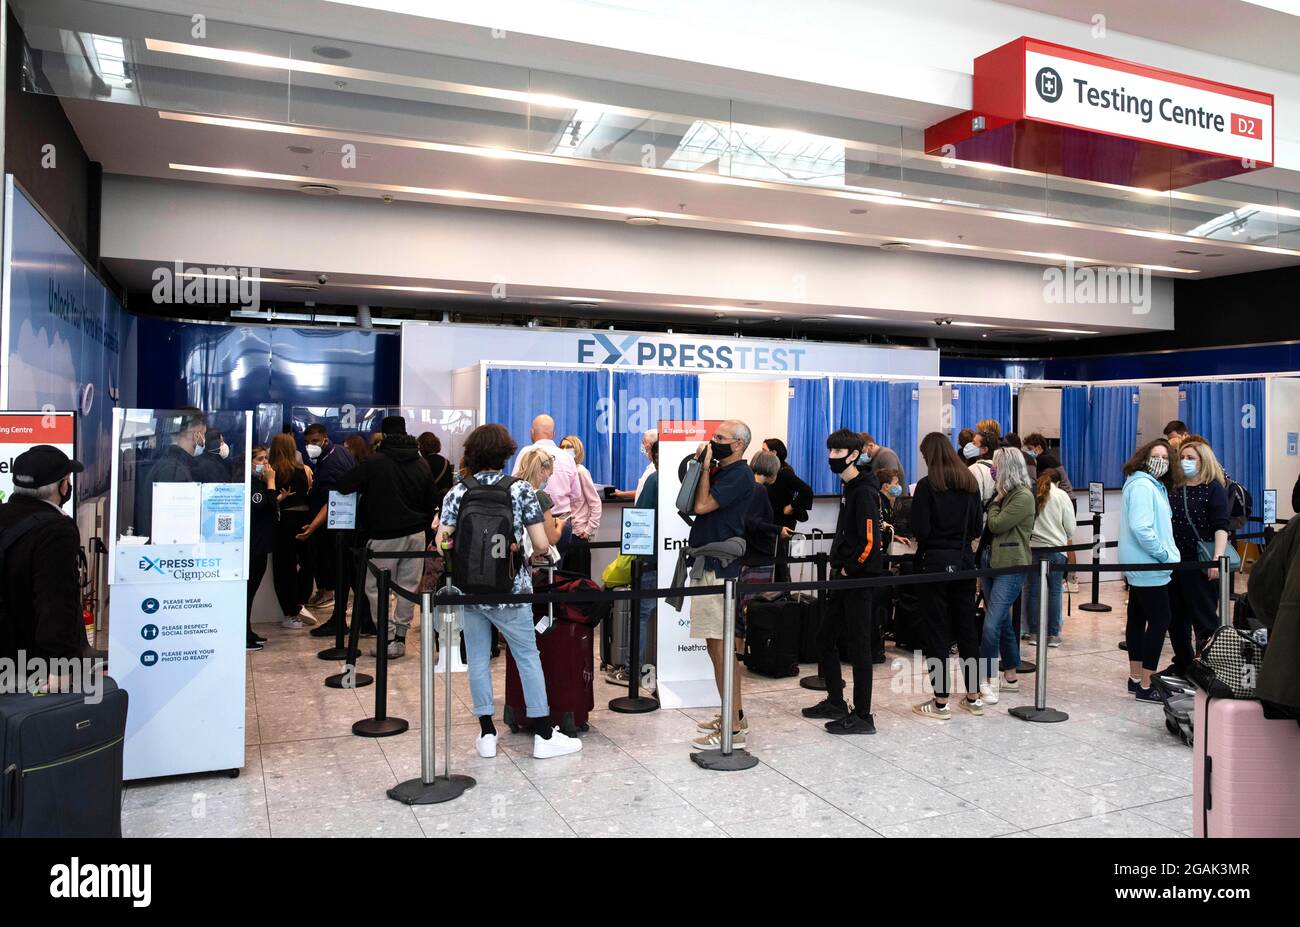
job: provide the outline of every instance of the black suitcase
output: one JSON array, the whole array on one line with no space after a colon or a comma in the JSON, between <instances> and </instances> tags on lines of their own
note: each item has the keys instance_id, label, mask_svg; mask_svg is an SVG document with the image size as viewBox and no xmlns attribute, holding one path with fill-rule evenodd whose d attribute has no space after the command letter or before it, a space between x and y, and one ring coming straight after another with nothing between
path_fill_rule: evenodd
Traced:
<instances>
[{"instance_id":1,"label":"black suitcase","mask_svg":"<svg viewBox=\"0 0 1300 927\"><path fill-rule=\"evenodd\" d=\"M807 603L790 598L784 598L773 601L755 600L749 603L746 618L745 662L750 671L762 675L777 678L798 675L801 628Z\"/></svg>"},{"instance_id":2,"label":"black suitcase","mask_svg":"<svg viewBox=\"0 0 1300 927\"><path fill-rule=\"evenodd\" d=\"M109 677L104 677L98 701L92 705L80 694L29 695L25 693L0 695L0 769L3 775L0 796L0 837L120 837L123 773L123 753L128 697Z\"/></svg>"}]
</instances>

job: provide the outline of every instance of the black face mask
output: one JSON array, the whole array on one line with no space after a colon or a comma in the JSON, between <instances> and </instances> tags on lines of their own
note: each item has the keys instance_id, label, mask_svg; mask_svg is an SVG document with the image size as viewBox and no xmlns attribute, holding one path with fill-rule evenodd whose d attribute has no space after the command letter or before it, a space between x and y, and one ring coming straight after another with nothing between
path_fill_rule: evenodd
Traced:
<instances>
[{"instance_id":1,"label":"black face mask","mask_svg":"<svg viewBox=\"0 0 1300 927\"><path fill-rule=\"evenodd\" d=\"M724 443L711 440L710 445L712 453L712 459L719 462L732 455L731 442Z\"/></svg>"},{"instance_id":2,"label":"black face mask","mask_svg":"<svg viewBox=\"0 0 1300 927\"><path fill-rule=\"evenodd\" d=\"M69 502L72 496L72 490L69 484L68 490L60 492L60 500L59 505L61 508Z\"/></svg>"},{"instance_id":3,"label":"black face mask","mask_svg":"<svg viewBox=\"0 0 1300 927\"><path fill-rule=\"evenodd\" d=\"M829 458L828 461L832 473L838 475L842 473L857 461L857 457L850 458L847 454L844 458Z\"/></svg>"}]
</instances>

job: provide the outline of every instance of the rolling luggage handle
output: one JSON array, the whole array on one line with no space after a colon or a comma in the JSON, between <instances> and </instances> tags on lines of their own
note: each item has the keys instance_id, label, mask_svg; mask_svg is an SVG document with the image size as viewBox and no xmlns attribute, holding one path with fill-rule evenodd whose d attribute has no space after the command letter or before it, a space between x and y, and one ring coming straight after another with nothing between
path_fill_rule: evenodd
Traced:
<instances>
[{"instance_id":1,"label":"rolling luggage handle","mask_svg":"<svg viewBox=\"0 0 1300 927\"><path fill-rule=\"evenodd\" d=\"M402 782L386 791L389 798L408 805L441 803L457 798L477 783L472 777L452 774L450 768L451 755L452 703L451 679L453 655L460 653L456 637L464 619L458 619L458 606L445 606L442 610L442 640L446 645L441 650L445 686L444 697L445 711L444 776L437 776L434 726L433 722L436 710L434 691L435 682L434 635L430 633L435 623L432 592L423 592L421 604L421 683L420 687L421 709L421 773L419 777ZM446 591L457 595L460 591L448 583Z\"/></svg>"}]
</instances>

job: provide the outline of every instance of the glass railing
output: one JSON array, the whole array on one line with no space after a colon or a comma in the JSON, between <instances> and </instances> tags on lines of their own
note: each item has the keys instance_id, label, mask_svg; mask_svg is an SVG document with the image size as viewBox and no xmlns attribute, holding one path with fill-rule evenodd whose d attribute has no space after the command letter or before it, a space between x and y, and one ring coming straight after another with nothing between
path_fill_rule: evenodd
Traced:
<instances>
[{"instance_id":1,"label":"glass railing","mask_svg":"<svg viewBox=\"0 0 1300 927\"><path fill-rule=\"evenodd\" d=\"M221 117L324 130L341 145L353 136L373 144L506 153L770 184L857 192L980 210L995 210L1098 226L1174 234L1214 242L1300 249L1300 195L1223 181L1164 192L1092 182L925 154L920 132L882 124L466 59L363 44L344 38L303 35L78 0L11 0L31 52L25 56L23 88L62 96L149 107L166 113Z\"/></svg>"}]
</instances>

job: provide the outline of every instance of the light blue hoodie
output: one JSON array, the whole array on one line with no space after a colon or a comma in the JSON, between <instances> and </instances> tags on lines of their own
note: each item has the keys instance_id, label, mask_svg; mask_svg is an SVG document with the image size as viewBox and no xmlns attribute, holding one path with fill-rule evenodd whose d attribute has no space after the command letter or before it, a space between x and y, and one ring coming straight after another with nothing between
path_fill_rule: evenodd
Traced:
<instances>
[{"instance_id":1,"label":"light blue hoodie","mask_svg":"<svg viewBox=\"0 0 1300 927\"><path fill-rule=\"evenodd\" d=\"M1138 471L1128 478L1123 486L1118 553L1120 563L1166 563L1177 562L1181 559L1172 532L1171 510L1167 492L1163 484L1146 471ZM1170 581L1171 571L1158 571L1125 572L1129 585L1144 587L1165 585Z\"/></svg>"}]
</instances>

